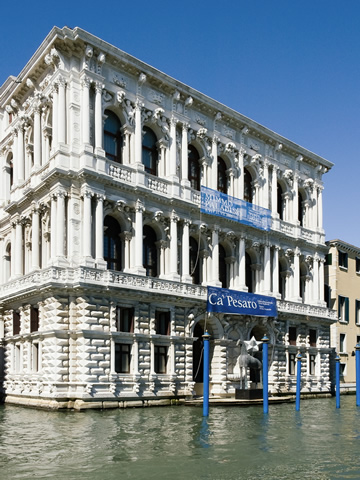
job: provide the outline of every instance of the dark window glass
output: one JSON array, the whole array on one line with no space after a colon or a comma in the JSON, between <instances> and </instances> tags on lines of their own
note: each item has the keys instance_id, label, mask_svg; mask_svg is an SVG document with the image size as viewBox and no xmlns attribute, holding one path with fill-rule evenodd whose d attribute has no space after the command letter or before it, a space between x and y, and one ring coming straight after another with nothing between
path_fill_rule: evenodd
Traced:
<instances>
[{"instance_id":1,"label":"dark window glass","mask_svg":"<svg viewBox=\"0 0 360 480\"><path fill-rule=\"evenodd\" d=\"M296 345L297 337L297 332L296 327L289 327L289 344L292 345Z\"/></svg>"},{"instance_id":2,"label":"dark window glass","mask_svg":"<svg viewBox=\"0 0 360 480\"><path fill-rule=\"evenodd\" d=\"M107 268L112 270L122 271L122 244L120 235L121 231L119 223L111 216L106 216L104 222L104 259L107 263Z\"/></svg>"},{"instance_id":3,"label":"dark window glass","mask_svg":"<svg viewBox=\"0 0 360 480\"><path fill-rule=\"evenodd\" d=\"M218 181L217 190L223 193L227 194L227 184L228 184L226 171L227 169L225 161L222 158L218 157L217 161L218 177Z\"/></svg>"},{"instance_id":4,"label":"dark window glass","mask_svg":"<svg viewBox=\"0 0 360 480\"><path fill-rule=\"evenodd\" d=\"M358 257L356 257L356 273L360 273L360 258Z\"/></svg>"},{"instance_id":5,"label":"dark window glass","mask_svg":"<svg viewBox=\"0 0 360 480\"><path fill-rule=\"evenodd\" d=\"M157 141L156 135L154 133L149 127L143 127L144 134L142 144L142 162L145 168L145 172L153 175L157 175L157 167L158 153L156 145Z\"/></svg>"},{"instance_id":6,"label":"dark window glass","mask_svg":"<svg viewBox=\"0 0 360 480\"><path fill-rule=\"evenodd\" d=\"M13 311L13 335L16 335L20 334L20 313L16 311Z\"/></svg>"},{"instance_id":7,"label":"dark window glass","mask_svg":"<svg viewBox=\"0 0 360 480\"><path fill-rule=\"evenodd\" d=\"M277 212L279 215L279 217L282 221L283 219L284 206L283 203L283 191L281 186L278 182L277 187Z\"/></svg>"},{"instance_id":8,"label":"dark window glass","mask_svg":"<svg viewBox=\"0 0 360 480\"><path fill-rule=\"evenodd\" d=\"M200 190L200 174L199 155L195 147L189 144L188 151L188 180L190 181L191 187L196 190Z\"/></svg>"},{"instance_id":9,"label":"dark window glass","mask_svg":"<svg viewBox=\"0 0 360 480\"><path fill-rule=\"evenodd\" d=\"M298 194L298 219L300 223L300 226L303 226L304 218L304 217L303 198L300 192Z\"/></svg>"},{"instance_id":10,"label":"dark window glass","mask_svg":"<svg viewBox=\"0 0 360 480\"><path fill-rule=\"evenodd\" d=\"M228 288L227 277L227 268L225 259L226 257L226 253L224 247L221 245L219 245L219 279L222 285L222 288Z\"/></svg>"},{"instance_id":11,"label":"dark window glass","mask_svg":"<svg viewBox=\"0 0 360 480\"><path fill-rule=\"evenodd\" d=\"M250 293L254 293L253 290L253 272L251 267L252 265L251 258L249 254L247 252L245 256L246 260L246 269L245 273L246 275L245 282L246 280L246 285L248 288L248 292Z\"/></svg>"},{"instance_id":12,"label":"dark window glass","mask_svg":"<svg viewBox=\"0 0 360 480\"><path fill-rule=\"evenodd\" d=\"M10 187L14 186L13 185L14 173L13 162L11 159L9 164L10 166Z\"/></svg>"},{"instance_id":13,"label":"dark window glass","mask_svg":"<svg viewBox=\"0 0 360 480\"><path fill-rule=\"evenodd\" d=\"M115 346L115 371L118 373L130 373L131 357L131 346L130 344L126 344L116 343Z\"/></svg>"},{"instance_id":14,"label":"dark window glass","mask_svg":"<svg viewBox=\"0 0 360 480\"><path fill-rule=\"evenodd\" d=\"M132 333L134 330L134 308L130 307L122 307L118 306L116 310L116 323L117 331Z\"/></svg>"},{"instance_id":15,"label":"dark window glass","mask_svg":"<svg viewBox=\"0 0 360 480\"><path fill-rule=\"evenodd\" d=\"M344 268L348 268L348 254L345 252L339 251L339 266Z\"/></svg>"},{"instance_id":16,"label":"dark window glass","mask_svg":"<svg viewBox=\"0 0 360 480\"><path fill-rule=\"evenodd\" d=\"M155 345L154 348L154 355L155 373L161 374L165 374L166 373L167 361L167 353L168 347L166 346L161 346Z\"/></svg>"},{"instance_id":17,"label":"dark window glass","mask_svg":"<svg viewBox=\"0 0 360 480\"><path fill-rule=\"evenodd\" d=\"M330 286L325 284L324 287L324 299L328 308L331 308L331 303L330 305L331 299L331 288Z\"/></svg>"},{"instance_id":18,"label":"dark window glass","mask_svg":"<svg viewBox=\"0 0 360 480\"><path fill-rule=\"evenodd\" d=\"M155 311L155 330L157 334L164 335L170 335L170 311Z\"/></svg>"},{"instance_id":19,"label":"dark window glass","mask_svg":"<svg viewBox=\"0 0 360 480\"><path fill-rule=\"evenodd\" d=\"M199 284L200 282L200 263L198 247L198 242L192 237L190 237L190 251L189 260L190 264L189 266L190 274L192 278L193 282L193 284Z\"/></svg>"},{"instance_id":20,"label":"dark window glass","mask_svg":"<svg viewBox=\"0 0 360 480\"><path fill-rule=\"evenodd\" d=\"M317 331L314 329L310 329L309 332L309 343L311 347L316 347L317 343Z\"/></svg>"},{"instance_id":21,"label":"dark window glass","mask_svg":"<svg viewBox=\"0 0 360 480\"><path fill-rule=\"evenodd\" d=\"M105 114L107 117L104 126L104 148L106 157L121 164L122 158L122 153L123 139L120 130L121 125L118 117L112 112L106 109Z\"/></svg>"},{"instance_id":22,"label":"dark window glass","mask_svg":"<svg viewBox=\"0 0 360 480\"><path fill-rule=\"evenodd\" d=\"M36 307L31 307L30 312L30 332L37 332L39 328L39 309Z\"/></svg>"},{"instance_id":23,"label":"dark window glass","mask_svg":"<svg viewBox=\"0 0 360 480\"><path fill-rule=\"evenodd\" d=\"M245 169L244 172L244 200L247 202L252 203L253 200L252 195L252 179L251 175L247 169Z\"/></svg>"},{"instance_id":24,"label":"dark window glass","mask_svg":"<svg viewBox=\"0 0 360 480\"><path fill-rule=\"evenodd\" d=\"M329 265L328 266L332 265L332 255L333 254L329 253L325 256L325 265Z\"/></svg>"},{"instance_id":25,"label":"dark window glass","mask_svg":"<svg viewBox=\"0 0 360 480\"><path fill-rule=\"evenodd\" d=\"M149 226L145 225L143 229L143 265L146 271L146 276L157 277L157 249L156 244L157 238L155 233L153 229Z\"/></svg>"}]
</instances>

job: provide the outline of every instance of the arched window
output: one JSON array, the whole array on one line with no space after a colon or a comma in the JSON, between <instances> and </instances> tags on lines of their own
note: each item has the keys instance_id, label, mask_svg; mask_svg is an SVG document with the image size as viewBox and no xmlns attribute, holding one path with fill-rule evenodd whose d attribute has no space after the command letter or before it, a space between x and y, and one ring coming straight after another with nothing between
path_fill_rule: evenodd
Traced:
<instances>
[{"instance_id":1,"label":"arched window","mask_svg":"<svg viewBox=\"0 0 360 480\"><path fill-rule=\"evenodd\" d=\"M246 285L248 288L248 292L250 293L254 293L253 276L252 263L250 255L246 252L245 256L246 260L245 280Z\"/></svg>"},{"instance_id":2,"label":"arched window","mask_svg":"<svg viewBox=\"0 0 360 480\"><path fill-rule=\"evenodd\" d=\"M104 148L106 157L116 162L121 163L122 161L122 153L123 139L120 130L121 125L119 120L115 113L111 111L107 110L106 109L105 114L107 116L104 127Z\"/></svg>"},{"instance_id":3,"label":"arched window","mask_svg":"<svg viewBox=\"0 0 360 480\"><path fill-rule=\"evenodd\" d=\"M244 200L247 202L251 203L253 202L252 193L252 178L250 172L246 169L244 169Z\"/></svg>"},{"instance_id":4,"label":"arched window","mask_svg":"<svg viewBox=\"0 0 360 480\"><path fill-rule=\"evenodd\" d=\"M279 215L279 217L282 221L284 218L284 205L283 194L283 190L280 184L278 182L277 187L277 212Z\"/></svg>"},{"instance_id":5,"label":"arched window","mask_svg":"<svg viewBox=\"0 0 360 480\"><path fill-rule=\"evenodd\" d=\"M192 283L195 284L200 284L200 259L198 255L199 253L198 242L192 237L190 237L190 241L189 242L190 246L189 263L190 261L189 268L190 274L192 278Z\"/></svg>"},{"instance_id":6,"label":"arched window","mask_svg":"<svg viewBox=\"0 0 360 480\"><path fill-rule=\"evenodd\" d=\"M219 281L221 282L222 288L228 288L227 267L225 259L226 257L226 253L225 248L221 245L219 245Z\"/></svg>"},{"instance_id":7,"label":"arched window","mask_svg":"<svg viewBox=\"0 0 360 480\"><path fill-rule=\"evenodd\" d=\"M225 161L220 157L218 157L217 162L218 177L218 181L217 190L223 193L227 194L228 187L228 183L226 171L227 169Z\"/></svg>"},{"instance_id":8,"label":"arched window","mask_svg":"<svg viewBox=\"0 0 360 480\"><path fill-rule=\"evenodd\" d=\"M142 143L142 162L145 168L145 172L153 175L157 175L157 169L158 153L156 145L157 141L157 137L151 129L145 126L143 129L144 133Z\"/></svg>"},{"instance_id":9,"label":"arched window","mask_svg":"<svg viewBox=\"0 0 360 480\"><path fill-rule=\"evenodd\" d=\"M191 187L196 190L200 190L200 168L199 161L200 157L195 147L189 144L188 151L188 180L190 181Z\"/></svg>"},{"instance_id":10,"label":"arched window","mask_svg":"<svg viewBox=\"0 0 360 480\"><path fill-rule=\"evenodd\" d=\"M304 201L301 192L299 192L298 195L298 218L300 225L300 226L304 226Z\"/></svg>"},{"instance_id":11,"label":"arched window","mask_svg":"<svg viewBox=\"0 0 360 480\"><path fill-rule=\"evenodd\" d=\"M157 270L158 272L157 265L158 261L157 260L157 248L156 244L157 238L155 231L150 227L146 225L143 228L143 267L146 269L146 276L157 277Z\"/></svg>"},{"instance_id":12,"label":"arched window","mask_svg":"<svg viewBox=\"0 0 360 480\"><path fill-rule=\"evenodd\" d=\"M111 216L106 216L104 222L104 259L107 263L107 268L113 270L122 271L122 244L120 236L121 230L119 223Z\"/></svg>"}]
</instances>

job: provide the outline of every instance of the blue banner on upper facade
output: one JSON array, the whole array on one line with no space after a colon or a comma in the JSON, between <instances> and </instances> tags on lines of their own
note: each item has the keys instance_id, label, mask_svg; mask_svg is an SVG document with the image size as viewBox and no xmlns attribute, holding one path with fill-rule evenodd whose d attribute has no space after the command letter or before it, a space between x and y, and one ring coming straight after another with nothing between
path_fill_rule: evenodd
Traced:
<instances>
[{"instance_id":1,"label":"blue banner on upper facade","mask_svg":"<svg viewBox=\"0 0 360 480\"><path fill-rule=\"evenodd\" d=\"M221 288L207 286L207 312L229 313L234 314L273 317L277 317L277 313L276 298L272 297Z\"/></svg>"},{"instance_id":2,"label":"blue banner on upper facade","mask_svg":"<svg viewBox=\"0 0 360 480\"><path fill-rule=\"evenodd\" d=\"M212 189L202 186L201 187L201 212L233 220L262 230L269 231L271 227L271 211L267 209L236 198Z\"/></svg>"}]
</instances>

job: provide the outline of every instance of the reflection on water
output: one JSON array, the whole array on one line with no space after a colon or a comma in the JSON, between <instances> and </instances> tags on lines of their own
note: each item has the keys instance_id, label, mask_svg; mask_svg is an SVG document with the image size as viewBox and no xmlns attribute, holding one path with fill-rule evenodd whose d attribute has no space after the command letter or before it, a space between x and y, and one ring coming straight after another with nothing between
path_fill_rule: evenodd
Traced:
<instances>
[{"instance_id":1,"label":"reflection on water","mask_svg":"<svg viewBox=\"0 0 360 480\"><path fill-rule=\"evenodd\" d=\"M47 412L8 406L0 408L0 478L7 479L49 478L54 479L168 479L267 480L304 479L321 480L360 479L360 463L357 459L360 443L360 409L356 407L354 396L342 397L340 410L335 408L335 399L303 400L300 412L295 412L295 404L270 405L269 415L264 415L261 407L212 407L208 418L202 418L202 407L173 407L77 412Z\"/></svg>"}]
</instances>

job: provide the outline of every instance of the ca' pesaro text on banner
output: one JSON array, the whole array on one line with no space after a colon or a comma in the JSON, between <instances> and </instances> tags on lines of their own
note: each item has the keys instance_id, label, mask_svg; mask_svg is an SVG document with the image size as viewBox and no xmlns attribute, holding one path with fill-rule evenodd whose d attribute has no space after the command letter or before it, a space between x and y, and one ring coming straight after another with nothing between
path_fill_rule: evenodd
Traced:
<instances>
[{"instance_id":1,"label":"ca' pesaro text on banner","mask_svg":"<svg viewBox=\"0 0 360 480\"><path fill-rule=\"evenodd\" d=\"M227 289L208 286L207 289L207 312L230 313L240 315L247 315L273 317L277 317L277 313L276 298L268 296L261 295Z\"/></svg>"},{"instance_id":2,"label":"ca' pesaro text on banner","mask_svg":"<svg viewBox=\"0 0 360 480\"><path fill-rule=\"evenodd\" d=\"M271 211L267 209L209 188L207 187L201 186L201 212L204 213L228 219L263 230L268 231L271 229Z\"/></svg>"}]
</instances>

